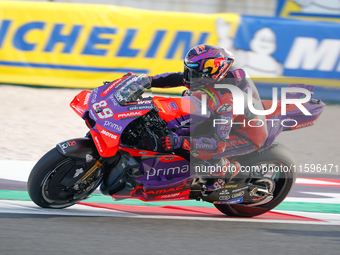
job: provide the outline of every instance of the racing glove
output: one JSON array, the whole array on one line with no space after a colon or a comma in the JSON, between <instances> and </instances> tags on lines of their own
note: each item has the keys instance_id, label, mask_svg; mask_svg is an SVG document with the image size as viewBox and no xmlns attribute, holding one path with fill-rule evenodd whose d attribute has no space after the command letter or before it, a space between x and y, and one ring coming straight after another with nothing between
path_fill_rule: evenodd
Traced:
<instances>
[{"instance_id":1,"label":"racing glove","mask_svg":"<svg viewBox=\"0 0 340 255\"><path fill-rule=\"evenodd\" d=\"M191 148L191 141L190 137L186 136L180 136L172 132L161 137L161 141L163 146L166 151L174 151L172 150L177 149L181 148L185 150L190 150Z\"/></svg>"}]
</instances>

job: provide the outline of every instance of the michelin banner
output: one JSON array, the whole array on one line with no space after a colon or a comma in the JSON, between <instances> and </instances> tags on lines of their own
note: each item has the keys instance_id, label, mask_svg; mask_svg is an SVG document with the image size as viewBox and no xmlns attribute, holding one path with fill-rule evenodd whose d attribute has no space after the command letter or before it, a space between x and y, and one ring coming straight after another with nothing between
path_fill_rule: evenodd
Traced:
<instances>
[{"instance_id":1,"label":"michelin banner","mask_svg":"<svg viewBox=\"0 0 340 255\"><path fill-rule=\"evenodd\" d=\"M12 2L0 1L0 82L4 83L87 88L93 88L99 86L103 81L116 79L129 72L133 72L137 74L144 73L151 75L167 72L183 71L183 59L187 51L195 45L204 43L213 44L217 41L214 25L217 16L213 15L191 14L164 12L156 12L104 5L66 4L62 3ZM235 14L222 14L218 16L232 25L232 33L236 30L240 17Z\"/></svg>"},{"instance_id":2,"label":"michelin banner","mask_svg":"<svg viewBox=\"0 0 340 255\"><path fill-rule=\"evenodd\" d=\"M13 2L1 1L0 8L0 83L20 84L83 88L93 88L99 86L104 80L113 80L129 72L153 75L166 72L183 71L183 58L189 49L198 44L209 44L221 46L233 52L236 57L234 68L244 68L255 81L277 83L278 80L288 83L300 82L318 85L339 85L340 71L340 23L305 21L288 19L241 16L234 14L217 14L213 15L166 12L157 12L105 5L92 5L43 2Z\"/></svg>"}]
</instances>

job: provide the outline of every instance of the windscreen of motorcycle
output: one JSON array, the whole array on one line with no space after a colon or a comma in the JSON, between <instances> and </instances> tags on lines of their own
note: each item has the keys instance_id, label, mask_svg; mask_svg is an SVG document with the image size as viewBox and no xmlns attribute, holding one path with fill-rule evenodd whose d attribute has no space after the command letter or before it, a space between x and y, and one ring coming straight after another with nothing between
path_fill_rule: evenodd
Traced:
<instances>
[{"instance_id":1,"label":"windscreen of motorcycle","mask_svg":"<svg viewBox=\"0 0 340 255\"><path fill-rule=\"evenodd\" d=\"M135 76L137 75L131 75L126 80L125 79L121 85L114 94L115 97L118 103L123 106L127 103L133 102L137 100L139 96L143 94L145 91L145 89L150 82L147 76L145 75Z\"/></svg>"}]
</instances>

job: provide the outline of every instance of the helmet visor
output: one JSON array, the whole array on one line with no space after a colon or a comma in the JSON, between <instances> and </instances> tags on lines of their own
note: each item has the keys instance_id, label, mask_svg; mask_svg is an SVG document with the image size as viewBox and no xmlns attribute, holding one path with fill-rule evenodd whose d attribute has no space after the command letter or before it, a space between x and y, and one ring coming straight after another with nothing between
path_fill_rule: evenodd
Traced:
<instances>
[{"instance_id":1,"label":"helmet visor","mask_svg":"<svg viewBox=\"0 0 340 255\"><path fill-rule=\"evenodd\" d=\"M186 66L184 66L184 81L186 85L192 85L193 83L202 82L208 78L209 78L206 73L205 75L202 71L198 71L193 69Z\"/></svg>"}]
</instances>

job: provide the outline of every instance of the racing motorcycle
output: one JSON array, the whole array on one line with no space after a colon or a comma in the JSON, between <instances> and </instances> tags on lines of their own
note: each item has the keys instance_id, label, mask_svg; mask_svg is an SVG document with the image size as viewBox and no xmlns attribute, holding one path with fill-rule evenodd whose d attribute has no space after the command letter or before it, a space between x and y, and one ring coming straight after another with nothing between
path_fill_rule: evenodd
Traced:
<instances>
[{"instance_id":1,"label":"racing motorcycle","mask_svg":"<svg viewBox=\"0 0 340 255\"><path fill-rule=\"evenodd\" d=\"M89 91L84 90L77 95L69 105L83 119L90 130L85 137L72 139L59 143L36 163L29 176L27 187L32 201L40 207L61 209L71 206L87 198L100 186L100 191L116 200L133 198L145 201L195 200L213 203L218 210L229 216L250 217L262 214L272 209L282 202L293 187L296 177L294 169L294 157L287 147L274 141L280 132L301 128L313 125L324 109L325 105L321 100L312 99L303 105L312 115L305 115L294 105L288 105L286 116L281 115L279 109L265 118L273 118L286 121L286 125L274 125L267 121L268 138L259 149L245 155L232 156L229 160L239 162L244 170L239 172L236 176L214 177L206 178L194 170L190 163L190 158L183 154L165 151L161 143L161 137L170 130L180 135L187 135L194 130L204 130L201 125L213 117L209 115L203 116L200 110L201 103L198 98L185 96L179 97L142 97L143 93L152 86L147 75L129 75L108 83ZM265 110L270 108L271 100L261 100ZM300 84L294 86L306 88L312 92L315 87ZM288 125L288 121L294 121L297 125Z\"/></svg>"}]
</instances>

